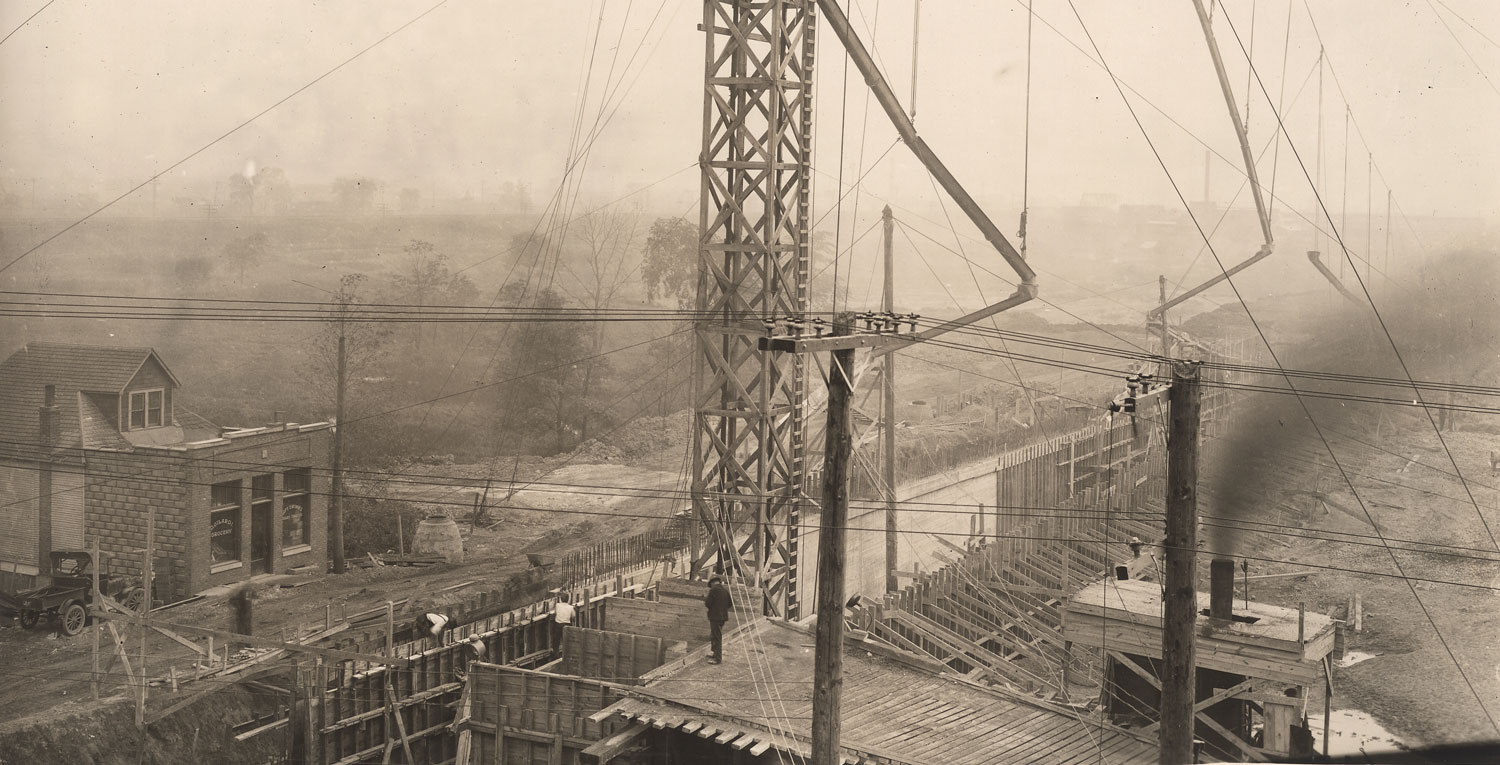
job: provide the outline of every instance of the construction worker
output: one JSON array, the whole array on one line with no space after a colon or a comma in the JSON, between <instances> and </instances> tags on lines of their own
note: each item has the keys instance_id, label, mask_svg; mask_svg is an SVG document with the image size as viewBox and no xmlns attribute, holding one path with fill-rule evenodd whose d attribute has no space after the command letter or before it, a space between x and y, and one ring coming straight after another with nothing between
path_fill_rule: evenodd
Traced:
<instances>
[{"instance_id":1,"label":"construction worker","mask_svg":"<svg viewBox=\"0 0 1500 765\"><path fill-rule=\"evenodd\" d=\"M462 680L466 678L469 667L475 662L483 661L487 653L487 648L481 639L477 636L471 636L462 642L455 672L457 679Z\"/></svg>"},{"instance_id":2,"label":"construction worker","mask_svg":"<svg viewBox=\"0 0 1500 765\"><path fill-rule=\"evenodd\" d=\"M439 613L432 612L424 614L416 620L416 630L419 634L423 634L437 639L439 645L446 645L446 636L455 626L451 617Z\"/></svg>"},{"instance_id":3,"label":"construction worker","mask_svg":"<svg viewBox=\"0 0 1500 765\"><path fill-rule=\"evenodd\" d=\"M552 646L555 650L561 651L564 628L573 624L576 614L576 608L571 602L571 596L565 596L559 598L556 602L553 615Z\"/></svg>"},{"instance_id":4,"label":"construction worker","mask_svg":"<svg viewBox=\"0 0 1500 765\"><path fill-rule=\"evenodd\" d=\"M722 663L722 630L732 607L732 600L722 578L716 575L709 580L709 589L705 599L708 619L711 627L711 663Z\"/></svg>"}]
</instances>

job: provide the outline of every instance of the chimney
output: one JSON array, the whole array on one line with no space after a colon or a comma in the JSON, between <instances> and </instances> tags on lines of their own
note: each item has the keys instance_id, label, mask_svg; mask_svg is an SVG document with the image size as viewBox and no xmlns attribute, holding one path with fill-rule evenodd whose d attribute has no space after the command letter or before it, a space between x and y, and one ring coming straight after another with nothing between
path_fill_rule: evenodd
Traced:
<instances>
[{"instance_id":1,"label":"chimney","mask_svg":"<svg viewBox=\"0 0 1500 765\"><path fill-rule=\"evenodd\" d=\"M49 384L44 386L44 403L39 409L39 434L40 446L48 450L56 448L60 442L60 437L58 421L58 408L55 404L55 385Z\"/></svg>"},{"instance_id":2,"label":"chimney","mask_svg":"<svg viewBox=\"0 0 1500 765\"><path fill-rule=\"evenodd\" d=\"M1216 619L1231 620L1233 616L1234 580L1236 565L1232 558L1215 558L1211 561L1210 578L1210 617Z\"/></svg>"}]
</instances>

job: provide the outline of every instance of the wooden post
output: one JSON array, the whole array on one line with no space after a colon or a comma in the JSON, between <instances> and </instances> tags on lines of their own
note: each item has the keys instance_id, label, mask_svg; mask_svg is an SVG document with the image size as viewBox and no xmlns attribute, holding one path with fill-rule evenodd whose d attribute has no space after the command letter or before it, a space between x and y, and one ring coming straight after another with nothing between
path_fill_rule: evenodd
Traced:
<instances>
[{"instance_id":1,"label":"wooden post","mask_svg":"<svg viewBox=\"0 0 1500 765\"><path fill-rule=\"evenodd\" d=\"M1322 660L1325 680L1325 691L1323 725L1323 749L1322 753L1325 759L1328 757L1329 749L1330 720L1331 716L1331 698L1333 690L1331 675L1331 665L1329 659L1326 655Z\"/></svg>"},{"instance_id":2,"label":"wooden post","mask_svg":"<svg viewBox=\"0 0 1500 765\"><path fill-rule=\"evenodd\" d=\"M811 733L811 765L841 765L840 735L841 711L845 540L848 494L848 469L852 451L850 424L852 404L852 376L855 354L853 348L831 351L828 388L826 438L816 599L815 684ZM833 335L848 335L853 325L854 315L845 311L834 318Z\"/></svg>"},{"instance_id":3,"label":"wooden post","mask_svg":"<svg viewBox=\"0 0 1500 765\"><path fill-rule=\"evenodd\" d=\"M304 691L307 707L307 722L304 728L304 752L308 762L325 762L321 745L321 715L324 690L326 686L323 657L314 657L313 667Z\"/></svg>"},{"instance_id":4,"label":"wooden post","mask_svg":"<svg viewBox=\"0 0 1500 765\"><path fill-rule=\"evenodd\" d=\"M1170 334L1168 328L1166 311L1162 311L1160 317L1160 331L1161 355L1165 358L1170 359ZM1160 304L1164 306L1167 301L1167 277L1164 275L1159 275L1159 292Z\"/></svg>"},{"instance_id":5,"label":"wooden post","mask_svg":"<svg viewBox=\"0 0 1500 765\"><path fill-rule=\"evenodd\" d=\"M898 587L896 571L898 563L896 488L897 479L895 470L896 454L896 395L895 382L896 362L894 348L883 356L882 378L884 426L882 430L883 464L883 477L886 487L885 532L885 590L893 593ZM882 214L884 274L883 311L894 313L893 216L891 208L887 204Z\"/></svg>"},{"instance_id":6,"label":"wooden post","mask_svg":"<svg viewBox=\"0 0 1500 765\"><path fill-rule=\"evenodd\" d=\"M153 574L155 507L148 507L147 513L142 582L144 593L138 614L144 619L149 613L153 600ZM136 721L138 727L144 727L145 708L147 691L146 657L150 631L148 627L142 625L138 671L139 675L137 692Z\"/></svg>"},{"instance_id":7,"label":"wooden post","mask_svg":"<svg viewBox=\"0 0 1500 765\"><path fill-rule=\"evenodd\" d=\"M1197 617L1196 583L1198 431L1201 397L1198 366L1185 363L1172 363L1172 387L1169 392L1170 411L1167 477L1163 643L1160 745L1160 762L1164 765L1176 765L1193 761L1195 686L1195 654L1194 633Z\"/></svg>"},{"instance_id":8,"label":"wooden post","mask_svg":"<svg viewBox=\"0 0 1500 765\"><path fill-rule=\"evenodd\" d=\"M331 494L330 498L331 534L329 545L332 549L333 573L342 575L346 570L344 552L343 505L342 500L343 486L342 457L345 426L345 391L347 367L346 362L345 314L351 297L346 286L341 288L338 298L340 303L338 325L335 404L335 423L332 448Z\"/></svg>"},{"instance_id":9,"label":"wooden post","mask_svg":"<svg viewBox=\"0 0 1500 765\"><path fill-rule=\"evenodd\" d=\"M97 701L99 697L100 669L100 660L99 653L102 624L100 619L92 619L92 654L91 687L92 699ZM96 535L90 542L90 553L92 576L90 607L97 607L101 604L100 591L100 574L99 570L101 563L98 537Z\"/></svg>"},{"instance_id":10,"label":"wooden post","mask_svg":"<svg viewBox=\"0 0 1500 765\"><path fill-rule=\"evenodd\" d=\"M385 656L394 656L394 603L388 600L386 603L385 624Z\"/></svg>"}]
</instances>

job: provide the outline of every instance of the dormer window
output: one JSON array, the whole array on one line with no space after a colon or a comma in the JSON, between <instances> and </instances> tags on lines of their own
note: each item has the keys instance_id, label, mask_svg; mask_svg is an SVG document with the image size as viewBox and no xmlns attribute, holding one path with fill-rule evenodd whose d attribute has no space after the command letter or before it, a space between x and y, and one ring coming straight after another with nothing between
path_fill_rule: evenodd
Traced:
<instances>
[{"instance_id":1,"label":"dormer window","mask_svg":"<svg viewBox=\"0 0 1500 765\"><path fill-rule=\"evenodd\" d=\"M130 429L137 429L159 427L164 424L164 389L155 389L153 390L135 391L130 393L129 424Z\"/></svg>"}]
</instances>

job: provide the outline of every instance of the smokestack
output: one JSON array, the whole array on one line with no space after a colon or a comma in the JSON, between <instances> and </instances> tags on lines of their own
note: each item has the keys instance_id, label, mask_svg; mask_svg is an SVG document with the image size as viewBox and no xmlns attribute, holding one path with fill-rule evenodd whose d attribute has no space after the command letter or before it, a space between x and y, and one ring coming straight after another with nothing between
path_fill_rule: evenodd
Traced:
<instances>
[{"instance_id":1,"label":"smokestack","mask_svg":"<svg viewBox=\"0 0 1500 765\"><path fill-rule=\"evenodd\" d=\"M1211 561L1210 600L1210 618L1229 620L1233 618L1234 579L1236 566L1232 558L1215 558Z\"/></svg>"},{"instance_id":2,"label":"smokestack","mask_svg":"<svg viewBox=\"0 0 1500 765\"><path fill-rule=\"evenodd\" d=\"M39 436L40 444L43 448L52 449L58 446L60 439L58 420L58 408L55 404L55 385L48 384L44 386L44 403L39 409Z\"/></svg>"}]
</instances>

